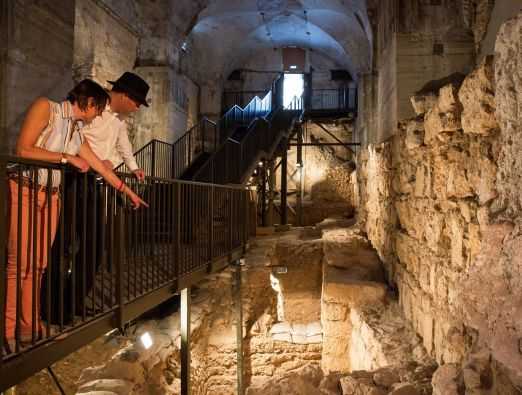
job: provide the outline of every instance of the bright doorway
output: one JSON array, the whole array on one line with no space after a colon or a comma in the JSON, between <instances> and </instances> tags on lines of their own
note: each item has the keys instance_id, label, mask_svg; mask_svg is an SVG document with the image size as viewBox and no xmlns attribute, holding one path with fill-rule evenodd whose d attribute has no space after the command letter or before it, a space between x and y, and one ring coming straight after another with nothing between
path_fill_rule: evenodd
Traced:
<instances>
[{"instance_id":1,"label":"bright doorway","mask_svg":"<svg viewBox=\"0 0 522 395\"><path fill-rule=\"evenodd\" d=\"M285 109L290 107L295 97L300 98L302 97L304 89L304 78L303 74L293 73L284 73L283 92L283 105Z\"/></svg>"}]
</instances>

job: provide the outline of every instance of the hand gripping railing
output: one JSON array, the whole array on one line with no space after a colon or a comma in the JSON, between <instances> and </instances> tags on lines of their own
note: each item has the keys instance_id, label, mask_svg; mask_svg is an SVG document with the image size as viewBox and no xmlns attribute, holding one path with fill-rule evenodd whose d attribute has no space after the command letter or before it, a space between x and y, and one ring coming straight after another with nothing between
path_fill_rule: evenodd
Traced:
<instances>
[{"instance_id":1,"label":"hand gripping railing","mask_svg":"<svg viewBox=\"0 0 522 395\"><path fill-rule=\"evenodd\" d=\"M125 198L92 173L82 174L63 166L12 157L0 157L0 211L9 226L0 226L0 369L0 392L35 373L107 332L137 317L214 270L242 256L248 235L247 191L239 188L150 177L139 183L132 174L119 175L150 204L150 208L134 210L128 208Z\"/></svg>"}]
</instances>

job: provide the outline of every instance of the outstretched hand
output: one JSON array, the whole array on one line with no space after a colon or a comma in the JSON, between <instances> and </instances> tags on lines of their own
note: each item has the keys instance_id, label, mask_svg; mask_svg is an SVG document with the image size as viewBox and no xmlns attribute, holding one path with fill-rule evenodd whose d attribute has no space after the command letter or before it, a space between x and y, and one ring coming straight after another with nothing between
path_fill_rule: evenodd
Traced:
<instances>
[{"instance_id":1,"label":"outstretched hand","mask_svg":"<svg viewBox=\"0 0 522 395\"><path fill-rule=\"evenodd\" d=\"M131 199L132 203L134 209L137 209L143 206L148 208L150 206L136 194L133 192L129 194L129 198Z\"/></svg>"}]
</instances>

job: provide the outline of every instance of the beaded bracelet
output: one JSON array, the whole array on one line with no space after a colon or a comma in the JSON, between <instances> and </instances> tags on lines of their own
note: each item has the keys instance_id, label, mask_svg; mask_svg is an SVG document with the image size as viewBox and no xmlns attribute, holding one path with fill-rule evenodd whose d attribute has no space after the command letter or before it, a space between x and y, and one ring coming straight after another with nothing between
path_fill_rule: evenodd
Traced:
<instances>
[{"instance_id":1,"label":"beaded bracelet","mask_svg":"<svg viewBox=\"0 0 522 395\"><path fill-rule=\"evenodd\" d=\"M125 185L124 181L122 180L121 179L121 183L117 189L119 192L123 192Z\"/></svg>"}]
</instances>

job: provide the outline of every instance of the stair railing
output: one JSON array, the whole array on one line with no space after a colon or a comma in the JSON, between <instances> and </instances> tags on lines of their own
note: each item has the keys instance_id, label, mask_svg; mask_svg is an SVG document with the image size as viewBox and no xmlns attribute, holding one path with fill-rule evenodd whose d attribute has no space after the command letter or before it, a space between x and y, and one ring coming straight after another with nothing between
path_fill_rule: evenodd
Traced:
<instances>
[{"instance_id":1,"label":"stair railing","mask_svg":"<svg viewBox=\"0 0 522 395\"><path fill-rule=\"evenodd\" d=\"M226 184L231 183L238 184L243 183L246 177L257 161L259 156L264 154L271 155L273 150L280 140L282 133L289 129L292 121L301 116L303 112L303 98L296 96L285 110L280 106L272 111L264 117L258 118L250 123L246 133L237 140L231 133L199 171L195 174L193 179L202 182L210 182L218 184Z\"/></svg>"},{"instance_id":2,"label":"stair railing","mask_svg":"<svg viewBox=\"0 0 522 395\"><path fill-rule=\"evenodd\" d=\"M214 151L217 145L217 124L207 118L203 118L200 122L191 128L173 143L169 143L155 139L152 140L135 153L135 158L138 166L144 170L146 176L176 179L180 177L183 173L198 157L202 153L210 153ZM127 166L123 163L114 169L119 172L126 173L130 172Z\"/></svg>"},{"instance_id":3,"label":"stair railing","mask_svg":"<svg viewBox=\"0 0 522 395\"><path fill-rule=\"evenodd\" d=\"M262 99L256 96L243 108L235 105L225 113L219 122L220 142L225 141L233 130L240 126L245 126L250 124L254 119L266 116L272 109L272 89Z\"/></svg>"},{"instance_id":4,"label":"stair railing","mask_svg":"<svg viewBox=\"0 0 522 395\"><path fill-rule=\"evenodd\" d=\"M205 118L182 136L172 144L154 139L137 151L135 155L138 166L144 170L147 176L175 179L179 178L194 162L202 153L216 153L219 147L231 138L237 127L242 126L250 127L251 123L257 119L268 117L274 107L280 107L282 83L283 79L281 74L272 84L272 89L266 93L263 98L256 96L243 108L236 105L226 112L220 120L216 123ZM114 170L126 173L130 171L125 164L121 164ZM209 180L215 178L208 176ZM202 173L202 168L198 173Z\"/></svg>"}]
</instances>

